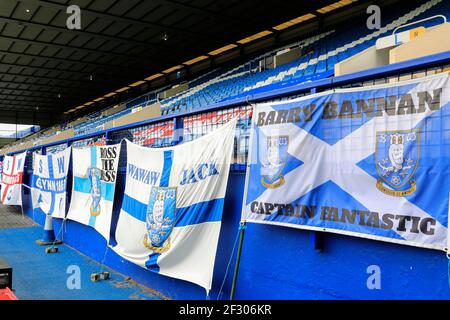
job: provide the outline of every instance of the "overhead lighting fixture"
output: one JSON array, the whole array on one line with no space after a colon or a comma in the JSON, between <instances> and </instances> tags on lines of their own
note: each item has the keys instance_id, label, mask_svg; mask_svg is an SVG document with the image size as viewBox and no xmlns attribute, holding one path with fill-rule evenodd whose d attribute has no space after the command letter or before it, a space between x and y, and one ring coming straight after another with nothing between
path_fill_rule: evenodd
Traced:
<instances>
[{"instance_id":1,"label":"overhead lighting fixture","mask_svg":"<svg viewBox=\"0 0 450 320\"><path fill-rule=\"evenodd\" d=\"M93 75L90 75L89 78L90 81L94 80L93 79Z\"/></svg>"},{"instance_id":2,"label":"overhead lighting fixture","mask_svg":"<svg viewBox=\"0 0 450 320\"><path fill-rule=\"evenodd\" d=\"M324 14L337 9L348 5L357 1L358 0L342 0L321 8L316 11L320 13L323 14Z\"/></svg>"},{"instance_id":3,"label":"overhead lighting fixture","mask_svg":"<svg viewBox=\"0 0 450 320\"><path fill-rule=\"evenodd\" d=\"M235 44L230 44L215 50L208 53L209 55L213 55L214 56L230 50L237 47L237 45Z\"/></svg>"},{"instance_id":4,"label":"overhead lighting fixture","mask_svg":"<svg viewBox=\"0 0 450 320\"><path fill-rule=\"evenodd\" d=\"M238 41L236 42L242 45L253 41L266 36L273 33L274 32L267 30L265 30L245 38Z\"/></svg>"},{"instance_id":5,"label":"overhead lighting fixture","mask_svg":"<svg viewBox=\"0 0 450 320\"><path fill-rule=\"evenodd\" d=\"M88 106L93 104L95 102L92 101L90 102L88 102L84 104L84 106Z\"/></svg>"},{"instance_id":6,"label":"overhead lighting fixture","mask_svg":"<svg viewBox=\"0 0 450 320\"><path fill-rule=\"evenodd\" d=\"M142 80L140 81L138 81L129 85L131 87L135 87L145 83L147 82Z\"/></svg>"},{"instance_id":7,"label":"overhead lighting fixture","mask_svg":"<svg viewBox=\"0 0 450 320\"><path fill-rule=\"evenodd\" d=\"M303 15L285 22L276 26L275 26L272 28L278 31L288 28L292 26L311 19L317 16L311 13L309 13L304 15Z\"/></svg>"},{"instance_id":8,"label":"overhead lighting fixture","mask_svg":"<svg viewBox=\"0 0 450 320\"><path fill-rule=\"evenodd\" d=\"M105 99L104 97L100 97L98 98L93 100L94 102L98 102Z\"/></svg>"},{"instance_id":9,"label":"overhead lighting fixture","mask_svg":"<svg viewBox=\"0 0 450 320\"><path fill-rule=\"evenodd\" d=\"M158 74L155 74L144 79L144 80L149 81L153 80L162 76L164 75L160 73L156 73Z\"/></svg>"},{"instance_id":10,"label":"overhead lighting fixture","mask_svg":"<svg viewBox=\"0 0 450 320\"><path fill-rule=\"evenodd\" d=\"M201 56L194 58L183 63L185 65L191 65L204 60L209 58L209 57L205 55L201 55Z\"/></svg>"},{"instance_id":11,"label":"overhead lighting fixture","mask_svg":"<svg viewBox=\"0 0 450 320\"><path fill-rule=\"evenodd\" d=\"M127 86L125 87L124 87L115 91L116 93L120 93L125 91L131 88Z\"/></svg>"},{"instance_id":12,"label":"overhead lighting fixture","mask_svg":"<svg viewBox=\"0 0 450 320\"><path fill-rule=\"evenodd\" d=\"M26 9L26 12L29 13L31 11L28 9Z\"/></svg>"},{"instance_id":13,"label":"overhead lighting fixture","mask_svg":"<svg viewBox=\"0 0 450 320\"><path fill-rule=\"evenodd\" d=\"M182 65L178 65L173 67L172 67L163 71L161 71L165 74L167 74L180 69L184 67Z\"/></svg>"},{"instance_id":14,"label":"overhead lighting fixture","mask_svg":"<svg viewBox=\"0 0 450 320\"><path fill-rule=\"evenodd\" d=\"M81 109L85 107L85 105L82 105L75 108L76 109Z\"/></svg>"},{"instance_id":15,"label":"overhead lighting fixture","mask_svg":"<svg viewBox=\"0 0 450 320\"><path fill-rule=\"evenodd\" d=\"M168 36L167 33L164 33L163 38L164 41L167 41L168 40Z\"/></svg>"}]
</instances>

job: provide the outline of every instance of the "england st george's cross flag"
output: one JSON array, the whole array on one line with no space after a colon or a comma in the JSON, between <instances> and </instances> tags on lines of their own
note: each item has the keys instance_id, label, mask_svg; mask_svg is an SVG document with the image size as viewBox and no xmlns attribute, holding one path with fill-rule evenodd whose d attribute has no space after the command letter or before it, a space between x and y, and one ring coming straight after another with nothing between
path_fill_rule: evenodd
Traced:
<instances>
[{"instance_id":1,"label":"england st george's cross flag","mask_svg":"<svg viewBox=\"0 0 450 320\"><path fill-rule=\"evenodd\" d=\"M211 287L215 258L221 225L221 221L233 147L236 119L233 119L218 129L196 140L172 147L160 148L149 148L141 147L127 141L127 176L125 192L115 234L115 244L111 241L114 251L131 262L160 274L196 283L209 291Z\"/></svg>"},{"instance_id":2,"label":"england st george's cross flag","mask_svg":"<svg viewBox=\"0 0 450 320\"><path fill-rule=\"evenodd\" d=\"M73 186L70 206L67 218L95 228L105 239L109 240L115 188L117 175L118 164L120 153L120 144L104 146L94 146L83 148L73 148L72 154L73 172Z\"/></svg>"},{"instance_id":3,"label":"england st george's cross flag","mask_svg":"<svg viewBox=\"0 0 450 320\"><path fill-rule=\"evenodd\" d=\"M250 169L247 173L247 186L243 219L250 222L287 226L297 228L331 232L442 250L446 248L448 220L450 177L450 89L448 73L396 83L349 89L338 89L287 101L257 105L254 111L251 136Z\"/></svg>"},{"instance_id":4,"label":"england st george's cross flag","mask_svg":"<svg viewBox=\"0 0 450 320\"><path fill-rule=\"evenodd\" d=\"M71 151L71 147L69 147L60 152L48 155L35 154L33 161L33 172L31 188L32 196L33 210L40 208L43 212L56 218L65 218L66 199L67 177Z\"/></svg>"},{"instance_id":5,"label":"england st george's cross flag","mask_svg":"<svg viewBox=\"0 0 450 320\"><path fill-rule=\"evenodd\" d=\"M3 168L1 188L1 200L2 204L7 205L22 205L22 181L24 169L25 160L27 152L24 152L19 154L11 156L5 156L3 162Z\"/></svg>"}]
</instances>

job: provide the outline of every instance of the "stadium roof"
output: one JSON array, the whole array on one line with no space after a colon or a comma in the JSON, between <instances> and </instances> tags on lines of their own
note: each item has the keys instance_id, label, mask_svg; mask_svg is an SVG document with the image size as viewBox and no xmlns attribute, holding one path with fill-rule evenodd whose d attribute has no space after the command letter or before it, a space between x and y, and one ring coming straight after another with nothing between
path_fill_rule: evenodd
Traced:
<instances>
[{"instance_id":1,"label":"stadium roof","mask_svg":"<svg viewBox=\"0 0 450 320\"><path fill-rule=\"evenodd\" d=\"M47 112L58 114L72 110L77 110L114 98L122 92L138 87L147 85L149 81L166 77L171 73L222 54L233 48L244 46L260 38L272 36L285 29L308 20L316 19L358 0L271 1L213 0L80 0L76 1L62 0L43 1L39 0L0 0L0 110ZM71 3L81 7L81 30L69 30L65 22L69 16L65 11Z\"/></svg>"}]
</instances>

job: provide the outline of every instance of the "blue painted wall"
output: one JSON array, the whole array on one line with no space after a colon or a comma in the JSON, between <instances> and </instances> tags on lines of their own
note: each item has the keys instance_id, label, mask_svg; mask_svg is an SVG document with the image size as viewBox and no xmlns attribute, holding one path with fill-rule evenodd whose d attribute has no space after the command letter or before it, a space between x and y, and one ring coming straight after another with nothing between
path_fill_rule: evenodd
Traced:
<instances>
[{"instance_id":1,"label":"blue painted wall","mask_svg":"<svg viewBox=\"0 0 450 320\"><path fill-rule=\"evenodd\" d=\"M235 299L450 299L450 291L447 272L448 261L444 253L438 251L326 233L324 237L324 251L316 252L310 244L310 232L302 230L276 226L253 224L248 224L245 233L242 256ZM219 291L238 230L244 182L244 174L231 173L229 182L223 218L223 223L216 260L213 288L209 298L216 299ZM155 274L126 261L108 249L105 264L144 285L154 289L173 299L205 299L206 295L203 289L191 283ZM65 243L98 261L102 261L105 253L106 242L93 228L68 220L62 233ZM381 290L369 290L366 285L368 277L367 268L372 265L380 266L381 273ZM125 182L123 172L117 181L116 200L113 220L117 219ZM221 299L228 299L230 290L234 261L232 261ZM27 214L33 217L29 193L25 192L24 198ZM44 221L44 214L35 214L34 220L42 225ZM61 220L54 219L55 232L60 232Z\"/></svg>"}]
</instances>

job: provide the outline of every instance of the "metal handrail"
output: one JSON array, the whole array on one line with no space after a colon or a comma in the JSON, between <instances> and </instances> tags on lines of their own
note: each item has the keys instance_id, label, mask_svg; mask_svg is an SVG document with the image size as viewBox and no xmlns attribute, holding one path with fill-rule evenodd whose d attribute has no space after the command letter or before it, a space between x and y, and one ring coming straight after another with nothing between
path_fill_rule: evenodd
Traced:
<instances>
[{"instance_id":1,"label":"metal handrail","mask_svg":"<svg viewBox=\"0 0 450 320\"><path fill-rule=\"evenodd\" d=\"M394 35L396 32L398 30L405 27L416 24L421 23L421 22L431 20L435 18L443 18L445 24L447 22L447 18L443 15L436 15L434 16L428 17L420 20L405 24L395 28L392 34Z\"/></svg>"}]
</instances>

